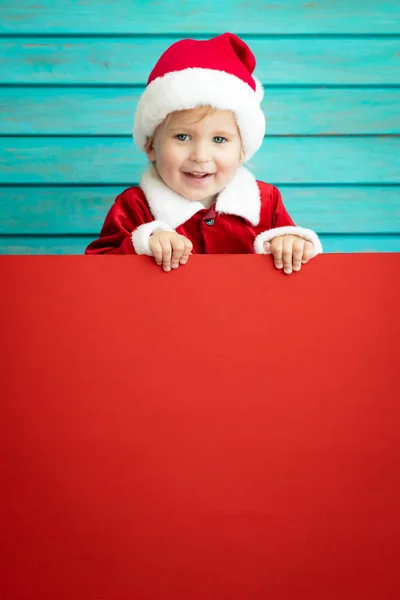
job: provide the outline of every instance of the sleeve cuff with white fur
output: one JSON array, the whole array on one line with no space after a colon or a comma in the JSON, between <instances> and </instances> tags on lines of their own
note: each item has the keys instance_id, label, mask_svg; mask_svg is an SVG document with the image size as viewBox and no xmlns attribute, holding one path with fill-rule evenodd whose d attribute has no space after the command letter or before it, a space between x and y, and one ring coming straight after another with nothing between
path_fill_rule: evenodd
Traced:
<instances>
[{"instance_id":1,"label":"sleeve cuff with white fur","mask_svg":"<svg viewBox=\"0 0 400 600\"><path fill-rule=\"evenodd\" d=\"M314 247L314 252L312 258L323 251L321 243L316 233L312 230L294 226L286 226L272 229L263 232L256 237L254 244L254 249L256 254L269 254L272 252L265 252L263 246L264 242L269 242L275 237L283 235L296 235L312 243Z\"/></svg>"},{"instance_id":2,"label":"sleeve cuff with white fur","mask_svg":"<svg viewBox=\"0 0 400 600\"><path fill-rule=\"evenodd\" d=\"M167 231L171 232L174 231L169 225L164 222L157 220L151 222L140 225L137 229L133 231L131 235L133 247L138 255L142 255L153 256L153 255L149 247L149 239L152 234L162 231Z\"/></svg>"}]
</instances>

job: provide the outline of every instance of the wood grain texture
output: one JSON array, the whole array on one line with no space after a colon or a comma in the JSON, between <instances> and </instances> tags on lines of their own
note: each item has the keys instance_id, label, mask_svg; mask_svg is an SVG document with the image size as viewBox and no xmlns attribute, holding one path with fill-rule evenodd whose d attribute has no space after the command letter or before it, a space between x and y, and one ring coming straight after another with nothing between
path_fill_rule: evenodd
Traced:
<instances>
[{"instance_id":1,"label":"wood grain texture","mask_svg":"<svg viewBox=\"0 0 400 600\"><path fill-rule=\"evenodd\" d=\"M88 234L95 235L100 231L107 213L122 188L118 187L77 187L0 187L0 234L15 235L28 234L47 235ZM400 233L400 195L396 187L282 187L280 189L284 203L296 224L316 230L320 233L373 234L386 234Z\"/></svg>"},{"instance_id":2,"label":"wood grain texture","mask_svg":"<svg viewBox=\"0 0 400 600\"><path fill-rule=\"evenodd\" d=\"M0 112L3 118L0 122L0 135L130 135L137 102L144 88L128 90L117 88L39 88L22 89L18 88L0 88ZM266 87L262 107L267 119L267 135L303 135L400 134L400 89L380 89L346 88L342 89L320 88L270 88Z\"/></svg>"},{"instance_id":3,"label":"wood grain texture","mask_svg":"<svg viewBox=\"0 0 400 600\"><path fill-rule=\"evenodd\" d=\"M42 237L16 236L8 237L0 236L0 254L25 254L40 255L55 254L59 255L80 254L84 254L85 248L95 237L84 236L80 237L68 236L50 236ZM389 236L385 235L375 234L364 236L351 235L347 236L343 235L321 235L320 238L325 253L344 253L365 252L369 253L382 252L400 252L400 235ZM100 258L98 257L91 257L92 261Z\"/></svg>"},{"instance_id":4,"label":"wood grain texture","mask_svg":"<svg viewBox=\"0 0 400 600\"><path fill-rule=\"evenodd\" d=\"M99 34L110 33L119 34L180 33L184 30L188 35L226 31L263 34L300 33L312 34L319 33L399 33L400 6L396 0L365 0L361 2L351 2L347 0L320 0L311 2L298 0L282 0L275 2L228 0L213 2L179 0L172 5L166 0L151 2L139 0L114 0L110 11L110 0L92 0L88 2L74 2L72 6L70 0L43 0L36 4L30 0L3 0L0 11L0 33L56 33Z\"/></svg>"},{"instance_id":5,"label":"wood grain texture","mask_svg":"<svg viewBox=\"0 0 400 600\"><path fill-rule=\"evenodd\" d=\"M149 74L159 57L172 42L182 37L172 38L166 37L146 38L36 38L0 38L0 84L105 84L144 85ZM257 77L265 84L365 85L399 84L400 54L400 38L288 38L282 37L262 39L250 36L245 36L257 58Z\"/></svg>"},{"instance_id":6,"label":"wood grain texture","mask_svg":"<svg viewBox=\"0 0 400 600\"><path fill-rule=\"evenodd\" d=\"M400 137L388 137L360 138L334 137L328 138L266 138L262 147L251 160L249 165L257 178L274 183L352 183L363 184L400 183ZM147 161L145 154L139 151L130 138L73 138L2 137L0 141L0 184L14 184L73 183L130 185L139 180Z\"/></svg>"},{"instance_id":7,"label":"wood grain texture","mask_svg":"<svg viewBox=\"0 0 400 600\"><path fill-rule=\"evenodd\" d=\"M295 221L323 235L325 252L399 251L400 194L400 141L400 128L400 3L396 0L353 2L338 0L260 2L256 1L186 2L114 0L111 11L109 0L71 1L66 0L18 1L2 0L0 14L0 168L0 253L80 253L99 231L109 206L122 189L138 181L147 159L132 145L131 130L135 107L149 73L161 53L175 40L184 37L206 38L230 30L244 37L257 57L256 73L266 87L262 107L267 119L267 135L263 147L250 162L255 176L277 184Z\"/></svg>"}]
</instances>

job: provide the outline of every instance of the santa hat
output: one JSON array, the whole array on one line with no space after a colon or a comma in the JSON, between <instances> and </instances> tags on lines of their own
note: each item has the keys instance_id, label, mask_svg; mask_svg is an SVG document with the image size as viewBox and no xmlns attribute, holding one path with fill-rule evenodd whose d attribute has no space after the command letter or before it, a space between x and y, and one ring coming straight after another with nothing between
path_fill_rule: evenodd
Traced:
<instances>
[{"instance_id":1,"label":"santa hat","mask_svg":"<svg viewBox=\"0 0 400 600\"><path fill-rule=\"evenodd\" d=\"M265 132L265 119L260 106L263 95L262 85L253 75L256 62L252 52L245 42L232 33L225 33L208 40L183 39L173 44L163 53L149 76L147 86L138 103L134 120L133 135L136 143L140 149L144 150L148 138L152 136L156 128L170 112L195 108L201 105L209 105L216 109L233 111L241 134L246 161L258 150L262 143Z\"/></svg>"}]
</instances>

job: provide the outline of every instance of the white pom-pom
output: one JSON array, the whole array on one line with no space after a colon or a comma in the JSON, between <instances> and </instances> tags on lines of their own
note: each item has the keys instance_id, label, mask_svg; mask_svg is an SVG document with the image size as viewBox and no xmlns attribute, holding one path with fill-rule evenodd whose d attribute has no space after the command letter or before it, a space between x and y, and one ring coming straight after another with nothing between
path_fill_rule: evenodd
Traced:
<instances>
[{"instance_id":1,"label":"white pom-pom","mask_svg":"<svg viewBox=\"0 0 400 600\"><path fill-rule=\"evenodd\" d=\"M264 96L264 89L261 82L258 78L253 75L253 78L256 84L256 95L259 102L260 103L261 103Z\"/></svg>"}]
</instances>

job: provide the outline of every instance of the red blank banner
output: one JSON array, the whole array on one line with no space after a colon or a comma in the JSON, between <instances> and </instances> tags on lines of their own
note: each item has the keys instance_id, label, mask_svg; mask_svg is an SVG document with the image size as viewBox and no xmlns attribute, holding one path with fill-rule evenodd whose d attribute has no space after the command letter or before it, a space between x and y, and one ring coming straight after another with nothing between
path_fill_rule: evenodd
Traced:
<instances>
[{"instance_id":1,"label":"red blank banner","mask_svg":"<svg viewBox=\"0 0 400 600\"><path fill-rule=\"evenodd\" d=\"M1 516L0 597L9 600L270 600L397 599L400 595L399 554L400 535L399 298L400 255L394 254L321 255L289 277L273 267L271 256L193 256L185 267L165 274L148 257L0 257L2 338L1 375Z\"/></svg>"}]
</instances>

